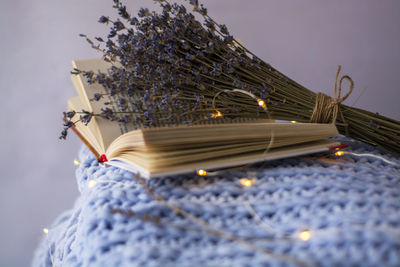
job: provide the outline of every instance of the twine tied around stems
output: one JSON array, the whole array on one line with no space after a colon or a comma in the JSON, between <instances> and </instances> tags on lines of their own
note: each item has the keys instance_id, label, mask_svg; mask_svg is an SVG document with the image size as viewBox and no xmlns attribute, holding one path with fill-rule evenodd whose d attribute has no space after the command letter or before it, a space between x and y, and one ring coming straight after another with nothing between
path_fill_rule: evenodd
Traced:
<instances>
[{"instance_id":1,"label":"twine tied around stems","mask_svg":"<svg viewBox=\"0 0 400 267\"><path fill-rule=\"evenodd\" d=\"M315 123L328 123L330 122L336 124L338 113L340 113L341 118L345 127L345 131L347 136L349 135L348 129L348 125L346 122L342 112L340 109L340 104L347 99L350 94L351 94L354 87L354 83L352 79L347 75L342 76L339 81L339 86L338 84L338 80L341 68L340 64L337 70L335 82L334 93L334 98L331 97L323 93L317 93L316 98L315 104L312 115L311 114L310 122ZM342 83L346 78L350 83L350 87L348 92L345 96L341 97L341 91Z\"/></svg>"}]
</instances>

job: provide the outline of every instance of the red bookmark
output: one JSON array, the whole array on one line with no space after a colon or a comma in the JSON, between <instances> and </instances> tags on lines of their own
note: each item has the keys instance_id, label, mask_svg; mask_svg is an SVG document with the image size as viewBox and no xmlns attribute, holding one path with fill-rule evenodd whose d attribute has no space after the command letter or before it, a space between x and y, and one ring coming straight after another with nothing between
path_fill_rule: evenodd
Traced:
<instances>
[{"instance_id":1,"label":"red bookmark","mask_svg":"<svg viewBox=\"0 0 400 267\"><path fill-rule=\"evenodd\" d=\"M346 144L341 144L341 145L330 147L328 148L331 150L336 150L344 148L347 148L349 146Z\"/></svg>"},{"instance_id":2,"label":"red bookmark","mask_svg":"<svg viewBox=\"0 0 400 267\"><path fill-rule=\"evenodd\" d=\"M105 154L103 154L98 158L98 162L101 163L107 162L108 160Z\"/></svg>"}]
</instances>

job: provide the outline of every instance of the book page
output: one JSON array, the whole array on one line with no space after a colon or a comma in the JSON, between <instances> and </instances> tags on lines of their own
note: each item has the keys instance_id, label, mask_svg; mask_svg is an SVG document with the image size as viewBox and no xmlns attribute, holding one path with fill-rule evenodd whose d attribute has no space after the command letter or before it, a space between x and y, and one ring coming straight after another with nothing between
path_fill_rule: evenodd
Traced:
<instances>
[{"instance_id":1,"label":"book page","mask_svg":"<svg viewBox=\"0 0 400 267\"><path fill-rule=\"evenodd\" d=\"M285 137L289 144L293 143L292 139L298 142L297 137L307 141L311 138L313 140L336 136L338 132L334 124L299 123L272 123L268 121L255 121L253 122L233 123L211 124L188 126L165 127L144 129L142 131L144 140L141 145L149 147L157 147L167 145L189 145L197 143L205 143L233 140L242 142L257 139L269 140L272 135L276 138L281 138ZM137 138L135 133L127 133L116 140L121 146L132 142Z\"/></svg>"},{"instance_id":2,"label":"book page","mask_svg":"<svg viewBox=\"0 0 400 267\"><path fill-rule=\"evenodd\" d=\"M106 163L108 165L119 167L135 173L138 172L145 178L152 178L193 172L194 173L199 169L213 170L217 169L237 166L259 162L266 160L272 160L303 155L308 154L328 151L330 147L339 145L339 142L331 140L321 140L310 142L274 149L267 153L263 151L256 151L231 155L198 161L174 165L161 166L157 168L150 168L144 164L142 165L139 158L134 155L128 153L122 154L118 157Z\"/></svg>"},{"instance_id":3,"label":"book page","mask_svg":"<svg viewBox=\"0 0 400 267\"><path fill-rule=\"evenodd\" d=\"M238 125L216 125L213 127L187 127L176 132L176 128L158 129L163 132L161 141L158 145L152 144L144 144L144 147L149 149L141 149L137 143L134 149L125 149L132 141L128 141L113 153L108 152L109 158L116 157L122 153L128 153L136 157L135 163L145 165L150 168L158 168L164 166L180 164L187 162L194 162L219 157L225 157L231 155L264 150L268 147L272 149L285 147L291 145L295 145L323 139L337 135L336 127L332 124L293 124L289 123L283 124L267 123L247 124ZM192 147L194 143L203 145L199 147ZM223 144L229 140L233 142L230 144ZM274 138L270 139L273 131ZM165 138L169 138L169 143ZM174 134L170 135L171 130Z\"/></svg>"},{"instance_id":4,"label":"book page","mask_svg":"<svg viewBox=\"0 0 400 267\"><path fill-rule=\"evenodd\" d=\"M103 103L107 102L111 103L109 107L115 111L120 111L117 104L117 99L109 95L109 90L101 85L96 83L89 84L83 74L72 75L71 78L81 99L85 109L96 114L102 114L101 108L108 107ZM119 123L116 121L111 121L96 115L93 119L94 123L92 128L101 139L102 140L101 144L103 153L104 153L113 140L114 140L121 135L130 131L137 129L137 126L133 123L127 124ZM103 73L107 73L107 71L112 65L100 58L100 59L77 60L73 61L73 68L76 68L82 71L94 71L94 73L102 72ZM95 93L106 94L98 101L91 100Z\"/></svg>"},{"instance_id":5,"label":"book page","mask_svg":"<svg viewBox=\"0 0 400 267\"><path fill-rule=\"evenodd\" d=\"M277 149L283 153L278 155L284 156L285 148L293 145L297 147L306 143L332 137L338 134L336 127L332 124L316 124L308 123L300 124L288 123L252 122L254 123L228 124L206 125L166 128L153 128L141 130L141 137L134 132L126 134L120 137L112 144L107 152L108 158L112 160L121 158L130 159L131 164L150 170L166 168L183 165L192 162L199 162L212 159L223 159L230 160L230 156L259 151L264 151L269 147L268 154Z\"/></svg>"},{"instance_id":6,"label":"book page","mask_svg":"<svg viewBox=\"0 0 400 267\"><path fill-rule=\"evenodd\" d=\"M104 153L102 150L102 144L101 146L102 141L100 137L101 136L96 135L96 127L94 121L91 121L86 125L79 121L80 119L80 114L76 114L72 117L71 121L75 123L75 126L84 139L95 149L97 153ZM76 97L70 97L68 100L68 110L70 111L74 110L75 111L79 111L85 108L78 96L74 96Z\"/></svg>"}]
</instances>

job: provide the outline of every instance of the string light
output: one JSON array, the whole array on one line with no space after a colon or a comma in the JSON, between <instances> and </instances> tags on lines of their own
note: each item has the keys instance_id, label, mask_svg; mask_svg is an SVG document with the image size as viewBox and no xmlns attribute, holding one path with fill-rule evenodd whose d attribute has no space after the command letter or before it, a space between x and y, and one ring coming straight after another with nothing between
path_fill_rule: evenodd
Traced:
<instances>
[{"instance_id":1,"label":"string light","mask_svg":"<svg viewBox=\"0 0 400 267\"><path fill-rule=\"evenodd\" d=\"M300 232L298 235L299 238L304 241L308 241L311 237L311 232L307 230Z\"/></svg>"},{"instance_id":2,"label":"string light","mask_svg":"<svg viewBox=\"0 0 400 267\"><path fill-rule=\"evenodd\" d=\"M197 170L197 174L200 176L206 176L207 174L208 173L204 170L202 169L198 169L200 170Z\"/></svg>"},{"instance_id":3,"label":"string light","mask_svg":"<svg viewBox=\"0 0 400 267\"><path fill-rule=\"evenodd\" d=\"M80 162L76 159L74 159L73 163L75 163L73 164L77 166L80 165Z\"/></svg>"},{"instance_id":4,"label":"string light","mask_svg":"<svg viewBox=\"0 0 400 267\"><path fill-rule=\"evenodd\" d=\"M45 238L48 249L48 251L51 263L51 266L55 266L54 261L53 255L52 252L52 247L51 249L48 233L49 235L49 229L47 228L43 228L43 232L46 236Z\"/></svg>"},{"instance_id":5,"label":"string light","mask_svg":"<svg viewBox=\"0 0 400 267\"><path fill-rule=\"evenodd\" d=\"M265 108L266 108L266 104L264 100L260 99L257 99L257 102L260 107Z\"/></svg>"},{"instance_id":6,"label":"string light","mask_svg":"<svg viewBox=\"0 0 400 267\"><path fill-rule=\"evenodd\" d=\"M88 186L89 188L93 188L97 183L97 181L95 180L89 180L88 182Z\"/></svg>"},{"instance_id":7,"label":"string light","mask_svg":"<svg viewBox=\"0 0 400 267\"><path fill-rule=\"evenodd\" d=\"M215 113L211 115L213 118L221 117L224 115L219 111L217 109L216 113Z\"/></svg>"},{"instance_id":8,"label":"string light","mask_svg":"<svg viewBox=\"0 0 400 267\"><path fill-rule=\"evenodd\" d=\"M245 187L251 187L252 185L254 180L253 179L245 178L241 178L239 181L242 186Z\"/></svg>"},{"instance_id":9,"label":"string light","mask_svg":"<svg viewBox=\"0 0 400 267\"><path fill-rule=\"evenodd\" d=\"M338 156L343 156L344 154L344 152L342 151L339 151L335 152L335 155Z\"/></svg>"}]
</instances>

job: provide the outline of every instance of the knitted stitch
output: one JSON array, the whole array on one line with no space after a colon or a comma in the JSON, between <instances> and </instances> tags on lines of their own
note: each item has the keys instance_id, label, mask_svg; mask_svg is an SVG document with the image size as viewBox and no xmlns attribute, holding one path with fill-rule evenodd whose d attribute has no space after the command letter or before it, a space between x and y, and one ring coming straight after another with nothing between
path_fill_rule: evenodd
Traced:
<instances>
[{"instance_id":1,"label":"knitted stitch","mask_svg":"<svg viewBox=\"0 0 400 267\"><path fill-rule=\"evenodd\" d=\"M381 151L348 138L338 137L341 142L349 144L347 151L358 153L372 153L397 162L397 166L373 157L359 157L348 154L331 163L317 159L297 158L278 160L252 166L243 172L232 170L213 176L198 177L194 174L148 180L148 185L166 200L223 231L234 234L255 245L273 252L292 256L318 266L400 266L400 162ZM87 149L83 148L80 153L80 165L76 172L77 182L81 194L72 210L60 215L35 252L32 266L74 266L296 266L300 263L279 258L253 250L241 244L208 233L185 217L179 216L166 206L152 199L133 178L133 174L114 167L102 168ZM245 189L238 181L250 171L257 171L253 186ZM311 230L311 240L305 241L296 238L298 232L306 229ZM249 204L268 227L259 223L248 208ZM147 217L160 219L159 224L142 219ZM88 180L99 181L93 188L88 187ZM116 208L125 212L115 213Z\"/></svg>"}]
</instances>

